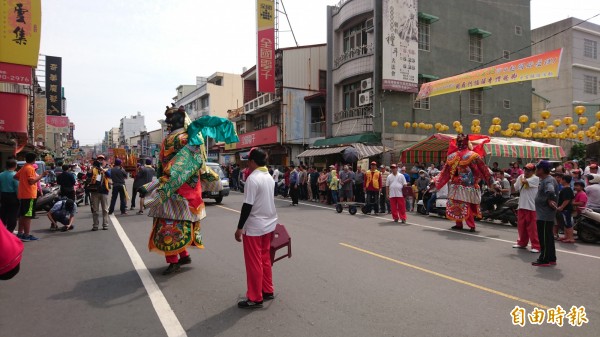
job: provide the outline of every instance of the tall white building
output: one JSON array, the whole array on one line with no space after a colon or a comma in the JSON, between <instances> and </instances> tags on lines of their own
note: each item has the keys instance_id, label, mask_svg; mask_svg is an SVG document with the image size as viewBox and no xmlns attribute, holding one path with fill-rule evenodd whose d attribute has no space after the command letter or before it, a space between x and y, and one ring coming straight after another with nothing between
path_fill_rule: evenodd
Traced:
<instances>
[{"instance_id":1,"label":"tall white building","mask_svg":"<svg viewBox=\"0 0 600 337\"><path fill-rule=\"evenodd\" d=\"M125 117L120 120L119 130L118 145L121 146L129 146L132 144L128 144L128 140L132 137L138 135L142 132L146 131L146 128L144 120L144 116L138 111L137 115L133 115L130 117Z\"/></svg>"},{"instance_id":2,"label":"tall white building","mask_svg":"<svg viewBox=\"0 0 600 337\"><path fill-rule=\"evenodd\" d=\"M544 38L551 37L546 40L532 47L532 54L535 54L559 48L563 48L559 73L559 77L555 79L549 79L531 82L536 93L550 100L547 109L552 113L552 117L560 118L573 115L573 106L583 105L588 109L584 115L591 121L595 119L594 114L600 110L599 82L600 78L600 55L597 48L600 43L600 25L588 22L575 18L569 18L532 30L531 36L533 41L538 41Z\"/></svg>"}]
</instances>

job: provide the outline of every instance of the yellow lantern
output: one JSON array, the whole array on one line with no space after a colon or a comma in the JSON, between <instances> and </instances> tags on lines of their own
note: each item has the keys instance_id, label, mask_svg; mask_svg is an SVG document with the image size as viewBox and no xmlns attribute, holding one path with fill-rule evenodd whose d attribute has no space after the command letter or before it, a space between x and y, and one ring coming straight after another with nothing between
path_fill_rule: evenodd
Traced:
<instances>
[{"instance_id":1,"label":"yellow lantern","mask_svg":"<svg viewBox=\"0 0 600 337\"><path fill-rule=\"evenodd\" d=\"M407 129L411 127L411 123L409 122L405 122L404 124L404 128L408 128Z\"/></svg>"},{"instance_id":2,"label":"yellow lantern","mask_svg":"<svg viewBox=\"0 0 600 337\"><path fill-rule=\"evenodd\" d=\"M530 128L525 128L524 131L525 134L532 134L532 129Z\"/></svg>"},{"instance_id":3,"label":"yellow lantern","mask_svg":"<svg viewBox=\"0 0 600 337\"><path fill-rule=\"evenodd\" d=\"M579 117L578 122L581 125L585 125L588 121L589 120L585 117Z\"/></svg>"},{"instance_id":4,"label":"yellow lantern","mask_svg":"<svg viewBox=\"0 0 600 337\"><path fill-rule=\"evenodd\" d=\"M547 128L547 129L549 132L553 132L555 131L555 127L553 125L549 125Z\"/></svg>"},{"instance_id":5,"label":"yellow lantern","mask_svg":"<svg viewBox=\"0 0 600 337\"><path fill-rule=\"evenodd\" d=\"M541 121L539 121L538 124L539 128L541 129L546 127L547 126L547 122L543 120Z\"/></svg>"},{"instance_id":6,"label":"yellow lantern","mask_svg":"<svg viewBox=\"0 0 600 337\"><path fill-rule=\"evenodd\" d=\"M557 138L557 133L555 132L550 132L549 135L550 138Z\"/></svg>"},{"instance_id":7,"label":"yellow lantern","mask_svg":"<svg viewBox=\"0 0 600 337\"><path fill-rule=\"evenodd\" d=\"M412 125L413 128L417 128L418 127L418 123L417 122L413 122Z\"/></svg>"},{"instance_id":8,"label":"yellow lantern","mask_svg":"<svg viewBox=\"0 0 600 337\"><path fill-rule=\"evenodd\" d=\"M574 108L574 112L578 115L580 116L585 113L586 109L586 107L584 106L579 105Z\"/></svg>"},{"instance_id":9,"label":"yellow lantern","mask_svg":"<svg viewBox=\"0 0 600 337\"><path fill-rule=\"evenodd\" d=\"M540 115L543 119L546 119L550 117L550 111L546 110L545 110L541 112Z\"/></svg>"},{"instance_id":10,"label":"yellow lantern","mask_svg":"<svg viewBox=\"0 0 600 337\"><path fill-rule=\"evenodd\" d=\"M501 130L501 126L499 125L493 125L495 132L500 132Z\"/></svg>"},{"instance_id":11,"label":"yellow lantern","mask_svg":"<svg viewBox=\"0 0 600 337\"><path fill-rule=\"evenodd\" d=\"M425 123L424 122L420 122L418 125L419 128L424 129L425 125Z\"/></svg>"},{"instance_id":12,"label":"yellow lantern","mask_svg":"<svg viewBox=\"0 0 600 337\"><path fill-rule=\"evenodd\" d=\"M541 132L542 138L548 138L549 134L550 133L546 130L544 130Z\"/></svg>"},{"instance_id":13,"label":"yellow lantern","mask_svg":"<svg viewBox=\"0 0 600 337\"><path fill-rule=\"evenodd\" d=\"M522 123L526 123L530 120L529 119L527 115L521 115L519 118L519 122Z\"/></svg>"},{"instance_id":14,"label":"yellow lantern","mask_svg":"<svg viewBox=\"0 0 600 337\"><path fill-rule=\"evenodd\" d=\"M600 121L598 121L594 123L594 127L595 125L597 129L600 129Z\"/></svg>"},{"instance_id":15,"label":"yellow lantern","mask_svg":"<svg viewBox=\"0 0 600 337\"><path fill-rule=\"evenodd\" d=\"M462 125L458 125L455 129L455 130L457 133L461 133L463 132L463 128Z\"/></svg>"},{"instance_id":16,"label":"yellow lantern","mask_svg":"<svg viewBox=\"0 0 600 337\"><path fill-rule=\"evenodd\" d=\"M438 122L439 123L435 123L435 126L436 130L440 130L440 129L442 125L442 124Z\"/></svg>"},{"instance_id":17,"label":"yellow lantern","mask_svg":"<svg viewBox=\"0 0 600 337\"><path fill-rule=\"evenodd\" d=\"M495 125L499 125L501 123L501 119L497 117L494 117L492 120L492 124Z\"/></svg>"},{"instance_id":18,"label":"yellow lantern","mask_svg":"<svg viewBox=\"0 0 600 337\"><path fill-rule=\"evenodd\" d=\"M480 126L480 120L476 119L475 119L473 120L472 121L472 125L475 126Z\"/></svg>"},{"instance_id":19,"label":"yellow lantern","mask_svg":"<svg viewBox=\"0 0 600 337\"><path fill-rule=\"evenodd\" d=\"M522 125L518 123L514 123L513 126L513 130L520 131L522 127Z\"/></svg>"},{"instance_id":20,"label":"yellow lantern","mask_svg":"<svg viewBox=\"0 0 600 337\"><path fill-rule=\"evenodd\" d=\"M599 111L595 113L596 118L599 120L600 120L600 111Z\"/></svg>"},{"instance_id":21,"label":"yellow lantern","mask_svg":"<svg viewBox=\"0 0 600 337\"><path fill-rule=\"evenodd\" d=\"M565 132L560 132L559 134L559 138L561 139L565 139L567 135L566 134Z\"/></svg>"},{"instance_id":22,"label":"yellow lantern","mask_svg":"<svg viewBox=\"0 0 600 337\"><path fill-rule=\"evenodd\" d=\"M538 123L534 122L530 123L529 127L533 130L537 129L538 127Z\"/></svg>"},{"instance_id":23,"label":"yellow lantern","mask_svg":"<svg viewBox=\"0 0 600 337\"><path fill-rule=\"evenodd\" d=\"M568 129L573 132L577 131L578 127L576 124L572 124L570 125L569 125Z\"/></svg>"},{"instance_id":24,"label":"yellow lantern","mask_svg":"<svg viewBox=\"0 0 600 337\"><path fill-rule=\"evenodd\" d=\"M590 125L589 130L591 133L594 133L599 129L595 126L591 126Z\"/></svg>"},{"instance_id":25,"label":"yellow lantern","mask_svg":"<svg viewBox=\"0 0 600 337\"><path fill-rule=\"evenodd\" d=\"M565 125L569 125L573 123L573 121L572 117L564 117L563 122Z\"/></svg>"},{"instance_id":26,"label":"yellow lantern","mask_svg":"<svg viewBox=\"0 0 600 337\"><path fill-rule=\"evenodd\" d=\"M396 121L392 121L391 124L392 127L397 127L398 126L398 122Z\"/></svg>"},{"instance_id":27,"label":"yellow lantern","mask_svg":"<svg viewBox=\"0 0 600 337\"><path fill-rule=\"evenodd\" d=\"M462 124L458 121L454 121L452 125L455 129L456 128Z\"/></svg>"},{"instance_id":28,"label":"yellow lantern","mask_svg":"<svg viewBox=\"0 0 600 337\"><path fill-rule=\"evenodd\" d=\"M559 119L555 119L553 122L553 124L557 127L561 125L562 121Z\"/></svg>"}]
</instances>

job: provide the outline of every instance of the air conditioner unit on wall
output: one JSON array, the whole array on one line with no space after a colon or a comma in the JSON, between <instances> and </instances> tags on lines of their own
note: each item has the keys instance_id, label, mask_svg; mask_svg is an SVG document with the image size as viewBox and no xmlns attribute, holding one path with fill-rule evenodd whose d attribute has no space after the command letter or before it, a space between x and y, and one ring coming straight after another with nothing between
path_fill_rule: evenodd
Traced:
<instances>
[{"instance_id":1,"label":"air conditioner unit on wall","mask_svg":"<svg viewBox=\"0 0 600 337\"><path fill-rule=\"evenodd\" d=\"M359 105L361 106L366 105L371 103L371 96L369 92L365 92L367 93L361 93L359 96Z\"/></svg>"},{"instance_id":2,"label":"air conditioner unit on wall","mask_svg":"<svg viewBox=\"0 0 600 337\"><path fill-rule=\"evenodd\" d=\"M361 90L363 91L372 89L372 79L370 78L368 78L361 81Z\"/></svg>"}]
</instances>

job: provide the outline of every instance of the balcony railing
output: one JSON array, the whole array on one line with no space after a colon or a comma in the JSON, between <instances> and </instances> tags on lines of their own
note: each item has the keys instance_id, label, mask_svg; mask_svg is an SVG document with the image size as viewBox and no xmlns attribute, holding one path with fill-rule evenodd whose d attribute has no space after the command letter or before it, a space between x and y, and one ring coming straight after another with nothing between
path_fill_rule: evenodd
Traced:
<instances>
[{"instance_id":1,"label":"balcony railing","mask_svg":"<svg viewBox=\"0 0 600 337\"><path fill-rule=\"evenodd\" d=\"M326 122L317 122L315 123L310 123L309 126L309 138L324 137L326 132Z\"/></svg>"},{"instance_id":2,"label":"balcony railing","mask_svg":"<svg viewBox=\"0 0 600 337\"><path fill-rule=\"evenodd\" d=\"M336 14L338 13L341 8L342 7L347 3L353 0L341 0L336 4L334 5L333 9L333 13Z\"/></svg>"},{"instance_id":3,"label":"balcony railing","mask_svg":"<svg viewBox=\"0 0 600 337\"><path fill-rule=\"evenodd\" d=\"M340 111L334 114L334 121L337 122L344 120L351 119L362 118L373 117L373 105L366 105L358 107Z\"/></svg>"},{"instance_id":4,"label":"balcony railing","mask_svg":"<svg viewBox=\"0 0 600 337\"><path fill-rule=\"evenodd\" d=\"M244 104L244 113L252 113L257 110L267 106L274 102L275 100L275 95L271 94L272 93L268 93L260 96L255 99L248 102Z\"/></svg>"},{"instance_id":5,"label":"balcony railing","mask_svg":"<svg viewBox=\"0 0 600 337\"><path fill-rule=\"evenodd\" d=\"M374 46L372 42L370 44L352 48L346 51L339 56L334 60L334 68L337 68L349 61L366 55L372 55L374 52Z\"/></svg>"}]
</instances>

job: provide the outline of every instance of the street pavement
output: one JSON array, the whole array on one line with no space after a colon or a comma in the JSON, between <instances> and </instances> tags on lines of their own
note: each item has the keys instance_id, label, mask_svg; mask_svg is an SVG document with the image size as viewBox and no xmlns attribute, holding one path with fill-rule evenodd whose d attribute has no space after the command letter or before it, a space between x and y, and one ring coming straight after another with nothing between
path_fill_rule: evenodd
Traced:
<instances>
[{"instance_id":1,"label":"street pavement","mask_svg":"<svg viewBox=\"0 0 600 337\"><path fill-rule=\"evenodd\" d=\"M238 309L236 303L245 296L245 273L241 244L233 239L243 195L233 191L219 206L207 200L207 217L202 223L206 249L191 249L192 264L182 267L181 272L168 276L160 275L166 264L160 255L148 252L147 244L152 218L140 215L113 216L109 231L92 232L90 207L80 206L75 230L66 233L51 232L44 214L34 221L33 232L41 241L26 243L21 271L14 279L0 283L0 336L176 336L180 330L188 336L582 336L596 336L600 328L600 245L557 243L558 266L538 269L529 265L538 255L510 248L516 239L516 228L499 224L479 223L477 233L448 231L452 223L445 219L409 214L408 224L393 223L389 215L371 216L335 212L331 206L302 201L299 207L289 207L289 199L276 198L280 222L286 226L292 238L293 258L280 260L274 265L275 300L266 303L265 308L253 311ZM589 322L580 327L572 327L565 316L563 328L551 324L514 326L510 312L518 305L530 314L535 308L548 309L558 305L568 312L571 306L584 306Z\"/></svg>"}]
</instances>

